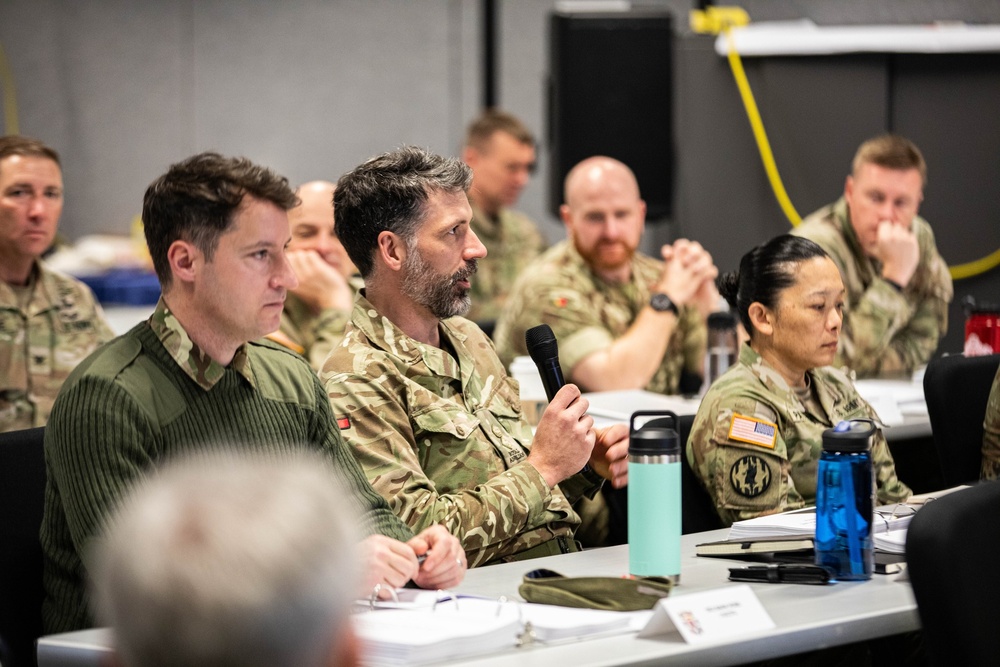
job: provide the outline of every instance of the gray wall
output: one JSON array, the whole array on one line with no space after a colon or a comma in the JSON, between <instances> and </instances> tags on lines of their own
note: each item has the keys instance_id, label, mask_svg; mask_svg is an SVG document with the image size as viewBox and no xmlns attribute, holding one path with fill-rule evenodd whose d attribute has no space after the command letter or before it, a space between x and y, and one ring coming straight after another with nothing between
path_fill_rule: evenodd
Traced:
<instances>
[{"instance_id":1,"label":"gray wall","mask_svg":"<svg viewBox=\"0 0 1000 667\"><path fill-rule=\"evenodd\" d=\"M63 153L67 198L62 230L71 238L100 231L123 233L139 211L144 187L172 162L205 148L246 156L272 166L295 183L316 178L333 178L370 155L407 142L445 153L457 153L464 126L480 106L480 2L465 0L1 0L0 37L16 81L21 133L42 137ZM675 221L649 230L646 249L681 233L702 240L726 269L751 245L785 229L768 188L726 64L711 52L711 39L689 35L686 1L660 0L677 14L676 112L677 162ZM877 69L860 62L853 70L804 58L763 67L749 64L751 80L764 102L762 109L789 192L801 214L837 196L861 125L872 134L885 128L886 117L860 107L846 120L827 104L847 89L876 91L886 83ZM503 0L500 5L499 95L502 105L523 118L544 139L548 17L556 2L548 0ZM1000 24L1000 4L994 0L748 0L741 3L754 20L811 18L820 24L925 23L943 19ZM999 245L992 193L973 179L965 198L979 201L973 215L952 221L933 174L959 170L950 132L909 119L931 159L932 178L924 211L936 227L943 254L952 263L969 261ZM562 238L562 226L548 215L545 197L549 156L539 153L539 172L518 206L541 223L550 240ZM988 124L990 137L997 134L994 106L963 112L960 98L933 101L952 122ZM1000 302L1000 281L995 272L957 285L956 294L974 293ZM800 89L790 90L782 84L804 67L820 73ZM802 139L803 114L828 147L821 151ZM991 173L997 164L979 155L976 171ZM961 328L961 314L953 310L953 335ZM736 187L739 198L719 189ZM731 208L743 212L735 225Z\"/></svg>"}]
</instances>

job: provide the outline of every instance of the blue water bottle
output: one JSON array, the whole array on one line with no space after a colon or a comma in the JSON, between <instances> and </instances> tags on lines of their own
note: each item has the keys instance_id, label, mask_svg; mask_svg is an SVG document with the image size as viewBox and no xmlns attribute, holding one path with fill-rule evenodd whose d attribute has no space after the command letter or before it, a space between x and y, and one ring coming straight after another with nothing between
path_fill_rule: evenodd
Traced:
<instances>
[{"instance_id":1,"label":"blue water bottle","mask_svg":"<svg viewBox=\"0 0 1000 667\"><path fill-rule=\"evenodd\" d=\"M629 572L635 576L670 577L676 584L680 577L681 501L681 456L676 414L672 412L642 412L634 412L631 416L628 473L628 522ZM637 417L654 417L637 430L634 425Z\"/></svg>"},{"instance_id":2,"label":"blue water bottle","mask_svg":"<svg viewBox=\"0 0 1000 667\"><path fill-rule=\"evenodd\" d=\"M831 568L837 580L859 580L870 579L873 571L873 550L872 529L875 485L871 454L871 438L877 428L872 420L861 419L841 422L823 433L823 448L818 469L815 544L815 563Z\"/></svg>"}]
</instances>

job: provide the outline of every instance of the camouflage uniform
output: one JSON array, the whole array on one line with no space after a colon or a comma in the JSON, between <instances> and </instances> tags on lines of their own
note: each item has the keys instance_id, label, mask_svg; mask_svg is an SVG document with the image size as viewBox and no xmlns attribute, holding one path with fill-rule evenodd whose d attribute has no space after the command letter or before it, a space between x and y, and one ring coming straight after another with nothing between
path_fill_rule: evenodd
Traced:
<instances>
[{"instance_id":1,"label":"camouflage uniform","mask_svg":"<svg viewBox=\"0 0 1000 667\"><path fill-rule=\"evenodd\" d=\"M456 317L440 321L441 348L418 343L377 312L362 294L358 296L344 343L333 351L320 372L343 435L374 487L388 500L390 507L416 532L439 522L461 540L471 566L524 557L528 549L567 543L580 520L570 504L585 494L592 496L600 489L601 479L592 473L580 473L551 489L534 466L526 461L533 433L521 413L517 383L506 375L488 338L470 321ZM538 548L530 556L560 552Z\"/></svg>"},{"instance_id":2,"label":"camouflage uniform","mask_svg":"<svg viewBox=\"0 0 1000 667\"><path fill-rule=\"evenodd\" d=\"M572 369L586 357L608 347L618 338L625 334L643 307L649 304L651 286L659 279L663 265L660 261L638 254L632 260L632 278L628 284L611 284L594 274L570 241L563 241L546 252L516 284L497 326L494 337L500 359L508 367L516 356L527 354L524 336L527 329L542 323L551 327L558 341L560 364L569 381L575 382ZM705 322L694 307L685 307L662 360L650 360L660 366L644 389L665 394L677 393L682 370L702 376L707 334Z\"/></svg>"},{"instance_id":3,"label":"camouflage uniform","mask_svg":"<svg viewBox=\"0 0 1000 667\"><path fill-rule=\"evenodd\" d=\"M815 504L817 467L822 447L822 432L843 420L878 417L874 411L857 393L847 376L841 371L832 367L815 368L807 372L812 397L804 403L775 369L747 344L741 348L738 363L714 383L704 397L694 420L687 445L687 459L715 503L720 516L726 524L760 515L795 509ZM880 429L874 438L872 455L878 489L877 496L882 503L901 502L911 495L911 490L896 477L893 459Z\"/></svg>"},{"instance_id":4,"label":"camouflage uniform","mask_svg":"<svg viewBox=\"0 0 1000 667\"><path fill-rule=\"evenodd\" d=\"M946 264L937 251L932 230L925 220L915 216L912 227L918 242L920 259L915 273L902 293L881 277L881 264L864 253L851 224L846 200L842 199L810 215L792 233L814 240L828 253L841 272L847 293L847 305L836 365L846 365L861 377L892 374L907 374L930 360L947 328L948 305L953 295L952 281Z\"/></svg>"},{"instance_id":5,"label":"camouflage uniform","mask_svg":"<svg viewBox=\"0 0 1000 667\"><path fill-rule=\"evenodd\" d=\"M982 453L982 464L981 479L986 480L994 480L1000 477L1000 368L996 374L989 397L983 426L984 430Z\"/></svg>"},{"instance_id":6,"label":"camouflage uniform","mask_svg":"<svg viewBox=\"0 0 1000 667\"><path fill-rule=\"evenodd\" d=\"M45 425L59 389L74 367L102 343L111 339L114 335L90 289L82 283L37 261L32 271L30 300L23 309L15 290L0 280L0 431L18 430Z\"/></svg>"},{"instance_id":7,"label":"camouflage uniform","mask_svg":"<svg viewBox=\"0 0 1000 667\"><path fill-rule=\"evenodd\" d=\"M502 209L493 220L477 207L473 206L473 218L471 227L487 250L487 256L479 261L478 273L471 279L471 291L472 307L467 318L478 322L496 320L515 282L529 264L546 248L547 244L534 223L524 215L508 209Z\"/></svg>"},{"instance_id":8,"label":"camouflage uniform","mask_svg":"<svg viewBox=\"0 0 1000 667\"><path fill-rule=\"evenodd\" d=\"M311 308L292 293L288 293L282 314L279 330L267 336L271 340L304 356L316 372L320 372L325 359L332 349L342 341L345 329L350 317L350 311L333 308L326 308L315 314ZM355 295L364 285L360 276L352 276L347 282Z\"/></svg>"}]
</instances>

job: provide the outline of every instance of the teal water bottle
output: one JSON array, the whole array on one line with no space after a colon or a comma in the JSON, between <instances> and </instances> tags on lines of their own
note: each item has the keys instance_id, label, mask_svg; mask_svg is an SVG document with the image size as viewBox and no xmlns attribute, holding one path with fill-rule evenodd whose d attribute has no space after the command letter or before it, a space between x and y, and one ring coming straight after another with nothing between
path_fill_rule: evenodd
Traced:
<instances>
[{"instance_id":1,"label":"teal water bottle","mask_svg":"<svg viewBox=\"0 0 1000 667\"><path fill-rule=\"evenodd\" d=\"M628 521L629 573L635 576L650 576L669 577L677 584L680 576L681 500L681 456L679 436L676 430L678 419L674 412L636 412L631 415L628 472ZM636 417L654 417L638 429L635 428Z\"/></svg>"},{"instance_id":2,"label":"teal water bottle","mask_svg":"<svg viewBox=\"0 0 1000 667\"><path fill-rule=\"evenodd\" d=\"M823 432L823 449L818 467L815 540L815 563L832 569L837 580L862 580L871 578L874 559L872 533L875 483L870 450L872 436L877 428L872 420L861 419L841 422L834 428Z\"/></svg>"}]
</instances>

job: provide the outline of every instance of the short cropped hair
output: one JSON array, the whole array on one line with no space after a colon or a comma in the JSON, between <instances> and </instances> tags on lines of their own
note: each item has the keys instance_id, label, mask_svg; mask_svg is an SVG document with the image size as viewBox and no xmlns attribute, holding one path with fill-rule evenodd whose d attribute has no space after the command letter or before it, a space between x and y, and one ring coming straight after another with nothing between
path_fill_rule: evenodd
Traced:
<instances>
[{"instance_id":1,"label":"short cropped hair","mask_svg":"<svg viewBox=\"0 0 1000 667\"><path fill-rule=\"evenodd\" d=\"M413 146L404 147L372 158L342 176L338 182L334 194L335 232L353 262L363 277L368 278L374 269L374 256L380 234L386 230L398 235L408 244L412 243L417 227L424 219L426 212L425 204L432 192L466 193L471 185L472 170L458 158L444 157Z\"/></svg>"},{"instance_id":2,"label":"short cropped hair","mask_svg":"<svg viewBox=\"0 0 1000 667\"><path fill-rule=\"evenodd\" d=\"M481 150L485 149L487 143L496 132L503 132L512 136L520 143L534 145L536 140L529 129L516 117L506 112L493 108L486 110L469 124L466 134L465 145Z\"/></svg>"},{"instance_id":3,"label":"short cropped hair","mask_svg":"<svg viewBox=\"0 0 1000 667\"><path fill-rule=\"evenodd\" d=\"M114 628L118 653L126 667L165 667L172 664L193 667L269 667L277 665L320 667L343 645L352 600L357 590L361 567L356 549L359 532L340 481L329 461L309 451L269 458L235 450L228 453L213 452L167 464L159 473L139 484L113 514L91 555L92 586L98 619Z\"/></svg>"},{"instance_id":4,"label":"short cropped hair","mask_svg":"<svg viewBox=\"0 0 1000 667\"><path fill-rule=\"evenodd\" d=\"M852 174L856 175L863 164L873 164L886 169L899 170L903 171L917 168L924 186L927 182L927 169L925 160L921 152L913 142L901 136L892 134L886 134L868 140L860 146L853 160L852 167Z\"/></svg>"},{"instance_id":5,"label":"short cropped hair","mask_svg":"<svg viewBox=\"0 0 1000 667\"><path fill-rule=\"evenodd\" d=\"M194 244L211 261L220 236L232 225L235 214L246 194L271 203L286 211L297 205L298 200L287 179L245 158L228 158L213 152L204 152L172 165L166 173L152 182L145 192L142 216L146 240L156 273L164 291L170 286L172 278L167 253L173 241L184 240Z\"/></svg>"},{"instance_id":6,"label":"short cropped hair","mask_svg":"<svg viewBox=\"0 0 1000 667\"><path fill-rule=\"evenodd\" d=\"M752 340L755 336L756 330L752 325L749 315L749 308L756 301L770 309L775 310L782 291L796 283L795 268L799 263L818 257L828 257L827 253L816 243L803 237L784 234L752 249L741 258L739 269L720 275L716 281L720 293L736 313Z\"/></svg>"},{"instance_id":7,"label":"short cropped hair","mask_svg":"<svg viewBox=\"0 0 1000 667\"><path fill-rule=\"evenodd\" d=\"M0 138L0 160L13 155L45 158L51 160L61 167L60 157L57 151L37 139L18 135L5 135Z\"/></svg>"}]
</instances>

